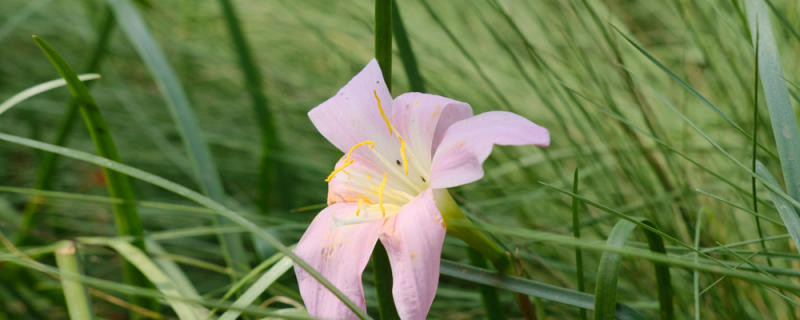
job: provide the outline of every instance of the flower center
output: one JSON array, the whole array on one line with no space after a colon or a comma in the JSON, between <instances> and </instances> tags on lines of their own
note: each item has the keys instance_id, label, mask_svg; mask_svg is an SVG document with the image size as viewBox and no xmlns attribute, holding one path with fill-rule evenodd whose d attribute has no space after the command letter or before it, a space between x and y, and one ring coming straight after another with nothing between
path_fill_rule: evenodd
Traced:
<instances>
[{"instance_id":1,"label":"flower center","mask_svg":"<svg viewBox=\"0 0 800 320\"><path fill-rule=\"evenodd\" d=\"M394 216L400 208L428 188L430 159L421 158L410 148L400 133L392 124L386 115L376 91L373 90L377 106L392 139L367 140L354 144L324 181L331 182L330 188L341 195L334 201L356 202L358 206L351 217L338 219L336 223L345 224L366 222Z\"/></svg>"}]
</instances>

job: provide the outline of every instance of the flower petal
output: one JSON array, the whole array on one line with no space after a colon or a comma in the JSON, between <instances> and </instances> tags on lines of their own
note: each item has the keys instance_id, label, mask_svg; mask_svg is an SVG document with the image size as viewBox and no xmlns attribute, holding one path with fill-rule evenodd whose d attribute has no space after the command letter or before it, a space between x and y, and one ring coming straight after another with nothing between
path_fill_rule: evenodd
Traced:
<instances>
[{"instance_id":1,"label":"flower petal","mask_svg":"<svg viewBox=\"0 0 800 320\"><path fill-rule=\"evenodd\" d=\"M536 145L545 146L549 145L550 139L549 132L544 128L514 113L501 111L494 111L480 114L453 124L446 130L443 139L434 154L431 177L431 188L448 188L458 186L478 180L484 175L482 164L489 155L494 144L503 145Z\"/></svg>"},{"instance_id":2,"label":"flower petal","mask_svg":"<svg viewBox=\"0 0 800 320\"><path fill-rule=\"evenodd\" d=\"M322 210L314 219L299 242L294 252L317 270L348 297L363 309L366 307L361 276L376 243L381 225L380 222L338 226L334 225L334 218L340 218L352 216L357 208L353 203L337 203ZM355 314L331 292L303 269L295 265L294 269L297 276L300 293L311 316L329 319L356 318Z\"/></svg>"},{"instance_id":3,"label":"flower petal","mask_svg":"<svg viewBox=\"0 0 800 320\"><path fill-rule=\"evenodd\" d=\"M403 94L395 98L393 105L392 122L400 133L405 138L408 145L417 157L429 161L432 157L432 152L441 140L446 129L454 123L472 116L472 110L469 104L436 95L412 92Z\"/></svg>"},{"instance_id":4,"label":"flower petal","mask_svg":"<svg viewBox=\"0 0 800 320\"><path fill-rule=\"evenodd\" d=\"M335 146L343 152L347 152L353 145L366 140L378 140L382 141L392 139L387 124L378 106L379 102L387 118L392 113L392 97L384 82L382 74L377 62L374 58L368 65L345 85L337 94L313 109L308 114L310 119L319 132Z\"/></svg>"},{"instance_id":5,"label":"flower petal","mask_svg":"<svg viewBox=\"0 0 800 320\"><path fill-rule=\"evenodd\" d=\"M401 319L425 319L434 298L438 284L441 251L446 231L440 214L433 199L432 189L427 189L416 198L404 206L394 219L385 226L380 238L386 249L391 265L393 280L393 294L398 313Z\"/></svg>"}]
</instances>

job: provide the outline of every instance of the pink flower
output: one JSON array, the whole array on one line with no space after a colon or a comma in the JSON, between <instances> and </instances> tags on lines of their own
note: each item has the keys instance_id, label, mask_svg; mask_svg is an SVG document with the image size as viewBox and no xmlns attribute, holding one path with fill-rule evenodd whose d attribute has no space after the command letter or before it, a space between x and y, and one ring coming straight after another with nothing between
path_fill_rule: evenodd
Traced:
<instances>
[{"instance_id":1,"label":"pink flower","mask_svg":"<svg viewBox=\"0 0 800 320\"><path fill-rule=\"evenodd\" d=\"M344 154L326 180L329 184L328 206L317 215L297 245L295 253L304 259L364 310L365 303L361 276L378 239L385 246L391 263L395 304L402 319L424 319L430 309L438 284L441 251L446 230L444 221L436 205L432 190L453 187L476 181L484 175L482 164L489 155L493 145L549 145L549 131L513 113L496 111L473 116L471 108L468 104L439 96L419 93L406 93L393 100L385 84L378 63L374 59L335 95L309 112L309 117L319 132ZM338 319L356 316L328 290L301 268L295 266L301 295L312 316Z\"/></svg>"}]
</instances>

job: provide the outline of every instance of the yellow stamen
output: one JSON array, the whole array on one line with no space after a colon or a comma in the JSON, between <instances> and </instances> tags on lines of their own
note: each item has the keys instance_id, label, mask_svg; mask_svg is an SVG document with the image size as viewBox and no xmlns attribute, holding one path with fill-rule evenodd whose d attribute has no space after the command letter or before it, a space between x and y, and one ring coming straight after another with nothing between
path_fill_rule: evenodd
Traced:
<instances>
[{"instance_id":1,"label":"yellow stamen","mask_svg":"<svg viewBox=\"0 0 800 320\"><path fill-rule=\"evenodd\" d=\"M347 153L345 157L345 161L346 163L350 159L352 154L358 147L366 145L369 145L370 148L374 148L374 142L369 140L367 140L362 142L358 143L351 147L351 148Z\"/></svg>"},{"instance_id":2,"label":"yellow stamen","mask_svg":"<svg viewBox=\"0 0 800 320\"><path fill-rule=\"evenodd\" d=\"M358 200L356 215L357 216L359 216L362 206L364 202L364 199L362 198Z\"/></svg>"},{"instance_id":3,"label":"yellow stamen","mask_svg":"<svg viewBox=\"0 0 800 320\"><path fill-rule=\"evenodd\" d=\"M404 171L407 176L408 174L408 164L405 149L405 142L403 138L398 135L397 137L399 140L401 144L400 146L401 150L401 154L402 158Z\"/></svg>"},{"instance_id":4,"label":"yellow stamen","mask_svg":"<svg viewBox=\"0 0 800 320\"><path fill-rule=\"evenodd\" d=\"M384 191L388 174L385 173L381 183L378 189L378 202L382 213L382 217L385 217L386 213L385 214L385 209L383 203L383 199Z\"/></svg>"},{"instance_id":5,"label":"yellow stamen","mask_svg":"<svg viewBox=\"0 0 800 320\"><path fill-rule=\"evenodd\" d=\"M386 122L388 130L390 135L393 135L392 127L390 122L387 117L381 105L381 103L380 98L379 98L375 89L373 89L374 96L375 96L380 113L385 122Z\"/></svg>"},{"instance_id":6,"label":"yellow stamen","mask_svg":"<svg viewBox=\"0 0 800 320\"><path fill-rule=\"evenodd\" d=\"M325 180L325 182L330 182L336 174L337 174L343 170L354 162L353 160L348 160L350 161L345 161L345 162L341 167L337 168L334 169Z\"/></svg>"}]
</instances>

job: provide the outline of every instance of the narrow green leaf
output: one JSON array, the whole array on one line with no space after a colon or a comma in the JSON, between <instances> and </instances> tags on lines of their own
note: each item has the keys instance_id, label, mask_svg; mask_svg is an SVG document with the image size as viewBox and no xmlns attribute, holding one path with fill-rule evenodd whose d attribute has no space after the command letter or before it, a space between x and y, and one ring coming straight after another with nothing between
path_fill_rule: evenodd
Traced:
<instances>
[{"instance_id":1,"label":"narrow green leaf","mask_svg":"<svg viewBox=\"0 0 800 320\"><path fill-rule=\"evenodd\" d=\"M442 260L440 269L440 273L443 275L476 283L482 284L531 296L588 310L594 310L594 297L589 294L528 279L517 277L500 275L494 271L478 268L452 261L446 260ZM623 304L617 304L615 315L620 319L644 319L641 315L633 309Z\"/></svg>"},{"instance_id":2,"label":"narrow green leaf","mask_svg":"<svg viewBox=\"0 0 800 320\"><path fill-rule=\"evenodd\" d=\"M119 162L120 158L116 147L104 118L94 99L89 92L88 88L79 80L76 74L63 58L48 44L41 38L34 35L33 39L55 67L58 72L66 81L69 89L79 108L90 135L99 155L112 161ZM142 249L146 248L143 239L143 227L135 203L135 196L128 177L123 174L103 168L103 173L106 179L108 192L111 197L121 199L125 202L112 205L115 218L115 224L119 235L132 237L136 239L133 244ZM123 264L123 277L128 284L143 286L148 286L147 282L140 273L135 270L128 264ZM133 303L137 304L152 303L149 301L141 301L133 299Z\"/></svg>"},{"instance_id":3,"label":"narrow green leaf","mask_svg":"<svg viewBox=\"0 0 800 320\"><path fill-rule=\"evenodd\" d=\"M114 17L110 9L106 6L99 24L97 36L85 67L85 71L91 73L99 71L101 63L106 55L113 29L114 29ZM50 189L58 162L58 155L51 153L47 153L42 158L37 167L36 172L35 189ZM36 215L40 208L40 199L37 197L31 197L28 201L22 214L22 223L16 241L17 245L23 245L29 239L30 231L36 223ZM59 124L54 141L55 145L65 145L71 133L79 113L79 107L76 101L73 100L68 104L66 113L62 116L62 120ZM87 86L92 85L90 81Z\"/></svg>"},{"instance_id":4,"label":"narrow green leaf","mask_svg":"<svg viewBox=\"0 0 800 320\"><path fill-rule=\"evenodd\" d=\"M28 88L18 93L1 103L0 104L0 115L7 111L16 105L28 99L44 92L65 86L68 83L63 79L54 79ZM88 81L101 78L99 74L83 74L78 76L79 81Z\"/></svg>"},{"instance_id":5,"label":"narrow green leaf","mask_svg":"<svg viewBox=\"0 0 800 320\"><path fill-rule=\"evenodd\" d=\"M424 81L420 73L418 65L407 33L401 17L399 8L396 0L392 0L392 27L393 33L398 49L399 55L403 64L409 83L410 91L419 92L425 92L425 88Z\"/></svg>"},{"instance_id":6,"label":"narrow green leaf","mask_svg":"<svg viewBox=\"0 0 800 320\"><path fill-rule=\"evenodd\" d=\"M669 268L666 264L655 262L654 265L658 295L660 316L660 320L674 320L673 295L674 295L671 283L671 278ZM663 239L657 234L649 230L644 230L650 250L656 253L667 254ZM648 225L654 229L657 227L651 222L642 218L641 223Z\"/></svg>"},{"instance_id":7,"label":"narrow green leaf","mask_svg":"<svg viewBox=\"0 0 800 320\"><path fill-rule=\"evenodd\" d=\"M160 47L147 28L144 22L130 0L108 0L121 28L129 39L151 73L166 99L171 114L185 143L196 177L204 194L219 203L225 203L225 194L220 177L210 151L206 144L190 102L182 86ZM233 275L244 273L249 269L248 257L245 251L241 237L237 234L220 234L219 237L226 262L234 271ZM230 225L229 221L217 215L216 222L221 226Z\"/></svg>"},{"instance_id":8,"label":"narrow green leaf","mask_svg":"<svg viewBox=\"0 0 800 320\"><path fill-rule=\"evenodd\" d=\"M328 280L274 236L240 214L231 210L222 204L193 190L161 177L109 159L73 149L63 147L0 132L0 140L56 154L100 166L132 177L156 186L192 201L213 211L217 214L229 219L247 231L252 233L290 258L300 267L304 269L337 297L361 319L371 319L364 311L346 296ZM30 265L22 261L12 261L17 264Z\"/></svg>"},{"instance_id":9,"label":"narrow green leaf","mask_svg":"<svg viewBox=\"0 0 800 320\"><path fill-rule=\"evenodd\" d=\"M598 268L595 291L595 300L594 307L596 320L615 320L617 301L617 282L619 274L619 269L621 261L621 255L611 252L605 252L601 257ZM608 237L607 242L607 246L619 247L623 247L636 225L629 221L621 220L614 227Z\"/></svg>"},{"instance_id":10,"label":"narrow green leaf","mask_svg":"<svg viewBox=\"0 0 800 320\"><path fill-rule=\"evenodd\" d=\"M479 288L484 309L485 318L492 320L501 320L506 319L501 303L500 303L497 291L494 287L486 285L479 285ZM472 248L467 248L467 253L471 264L477 267L484 269L488 267L487 261L479 252Z\"/></svg>"},{"instance_id":11,"label":"narrow green leaf","mask_svg":"<svg viewBox=\"0 0 800 320\"><path fill-rule=\"evenodd\" d=\"M281 165L281 161L272 161L271 153L279 151L280 147L272 113L269 107L268 100L263 91L264 81L241 26L232 0L219 0L223 13L234 47L244 79L246 89L250 96L256 120L261 132L261 150L259 170L259 202L262 213L267 213L269 207L277 202L288 203L290 195L286 188L275 188L275 181L284 180L277 177L282 171L277 166Z\"/></svg>"},{"instance_id":12,"label":"narrow green leaf","mask_svg":"<svg viewBox=\"0 0 800 320\"><path fill-rule=\"evenodd\" d=\"M392 0L375 0L375 33L374 37L375 51L375 57L382 71L387 86L391 92L392 64Z\"/></svg>"},{"instance_id":13,"label":"narrow green leaf","mask_svg":"<svg viewBox=\"0 0 800 320\"><path fill-rule=\"evenodd\" d=\"M70 319L75 320L89 320L93 319L92 304L85 286L80 282L66 277L62 277L61 282ZM76 248L74 242L70 241L64 241L59 249L55 250L56 263L58 268L61 273L82 274L82 270L80 265L76 256Z\"/></svg>"},{"instance_id":14,"label":"narrow green leaf","mask_svg":"<svg viewBox=\"0 0 800 320\"><path fill-rule=\"evenodd\" d=\"M584 279L583 263L582 258L582 253L580 249L576 247L575 251L576 275L578 292L584 292L585 288ZM580 200L576 197L572 197L572 220L573 236L576 238L580 238L580 224L579 207L581 204ZM574 194L578 194L579 175L579 168L576 168L574 172L573 183L573 187L572 191ZM580 309L580 315L581 319L587 319L587 314L585 309Z\"/></svg>"},{"instance_id":15,"label":"narrow green leaf","mask_svg":"<svg viewBox=\"0 0 800 320\"><path fill-rule=\"evenodd\" d=\"M800 200L800 134L784 79L776 44L769 16L769 9L763 0L747 0L747 7L748 19L753 46L757 48L758 64L759 73L778 150L779 157L788 194L796 200Z\"/></svg>"},{"instance_id":16,"label":"narrow green leaf","mask_svg":"<svg viewBox=\"0 0 800 320\"><path fill-rule=\"evenodd\" d=\"M777 210L795 245L795 247L800 253L800 216L798 216L796 209L784 199L776 194L773 190L773 188L780 188L776 179L771 175L766 167L759 161L756 162L756 173L766 181L765 184L770 184L773 186L769 188L770 195Z\"/></svg>"},{"instance_id":17,"label":"narrow green leaf","mask_svg":"<svg viewBox=\"0 0 800 320\"><path fill-rule=\"evenodd\" d=\"M260 278L255 281L251 287L247 289L241 297L234 302L233 309L229 310L222 315L218 320L234 320L242 313L235 308L242 308L251 304L268 288L281 276L288 271L292 267L293 263L291 259L284 257L277 263L264 273Z\"/></svg>"}]
</instances>

